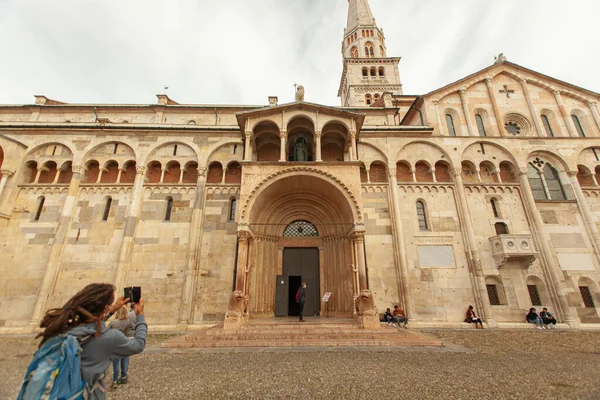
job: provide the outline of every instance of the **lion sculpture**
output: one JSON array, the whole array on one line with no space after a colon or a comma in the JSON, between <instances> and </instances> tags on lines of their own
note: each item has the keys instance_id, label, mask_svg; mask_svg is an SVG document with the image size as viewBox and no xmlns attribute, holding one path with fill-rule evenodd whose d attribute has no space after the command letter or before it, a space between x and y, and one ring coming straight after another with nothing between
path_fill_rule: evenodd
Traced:
<instances>
[{"instance_id":1,"label":"lion sculpture","mask_svg":"<svg viewBox=\"0 0 600 400\"><path fill-rule=\"evenodd\" d=\"M369 316L373 316L377 315L377 311L374 304L374 300L372 294L370 290L361 290L360 295L356 298L355 305L357 315L362 317Z\"/></svg>"},{"instance_id":2,"label":"lion sculpture","mask_svg":"<svg viewBox=\"0 0 600 400\"><path fill-rule=\"evenodd\" d=\"M236 290L231 294L228 305L228 309L225 316L225 327L235 327L240 325L245 322L248 318L248 301L243 292Z\"/></svg>"}]
</instances>

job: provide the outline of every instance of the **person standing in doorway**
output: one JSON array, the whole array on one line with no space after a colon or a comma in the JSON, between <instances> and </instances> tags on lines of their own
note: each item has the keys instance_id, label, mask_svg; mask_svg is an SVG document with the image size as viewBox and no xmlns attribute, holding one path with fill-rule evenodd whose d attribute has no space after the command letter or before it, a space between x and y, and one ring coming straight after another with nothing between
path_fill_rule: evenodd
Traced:
<instances>
[{"instance_id":1,"label":"person standing in doorway","mask_svg":"<svg viewBox=\"0 0 600 400\"><path fill-rule=\"evenodd\" d=\"M299 307L299 321L302 322L306 322L303 318L304 308L306 300L306 283L304 282L299 289L298 301Z\"/></svg>"}]
</instances>

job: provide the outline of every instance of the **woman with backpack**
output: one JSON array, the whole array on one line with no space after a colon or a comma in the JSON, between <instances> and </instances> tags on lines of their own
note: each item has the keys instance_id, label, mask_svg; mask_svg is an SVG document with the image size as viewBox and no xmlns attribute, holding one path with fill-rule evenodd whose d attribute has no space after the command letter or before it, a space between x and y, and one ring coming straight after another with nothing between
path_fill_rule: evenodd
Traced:
<instances>
[{"instance_id":1,"label":"woman with backpack","mask_svg":"<svg viewBox=\"0 0 600 400\"><path fill-rule=\"evenodd\" d=\"M116 312L116 319L109 323L109 328L118 330L128 337L133 337L135 332L135 314L132 310L129 314L125 305ZM113 359L113 379L111 385L111 389L115 389L118 384L126 384L128 380L129 357L124 357L120 359Z\"/></svg>"},{"instance_id":2,"label":"woman with backpack","mask_svg":"<svg viewBox=\"0 0 600 400\"><path fill-rule=\"evenodd\" d=\"M124 306L129 299L119 298L115 305L115 286L108 284L90 284L75 295L62 307L47 311L40 325L45 330L37 336L42 338L40 345L27 372L18 399L43 398L85 398L89 400L103 400L107 397L104 382L105 374L113 359L118 359L140 353L145 349L147 329L144 317L144 299L132 305L136 316L134 338L128 338L117 329L108 329L104 322L117 310Z\"/></svg>"}]
</instances>

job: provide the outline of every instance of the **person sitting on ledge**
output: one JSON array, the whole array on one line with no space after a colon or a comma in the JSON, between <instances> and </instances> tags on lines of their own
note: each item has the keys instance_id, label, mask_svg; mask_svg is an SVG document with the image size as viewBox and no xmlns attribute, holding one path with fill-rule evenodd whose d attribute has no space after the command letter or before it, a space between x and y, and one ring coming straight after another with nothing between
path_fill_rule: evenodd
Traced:
<instances>
[{"instance_id":1,"label":"person sitting on ledge","mask_svg":"<svg viewBox=\"0 0 600 400\"><path fill-rule=\"evenodd\" d=\"M394 318L391 312L390 308L387 308L384 317L385 317L385 321L389 324L387 325L392 325L394 322Z\"/></svg>"},{"instance_id":2,"label":"person sitting on ledge","mask_svg":"<svg viewBox=\"0 0 600 400\"><path fill-rule=\"evenodd\" d=\"M546 307L544 307L542 311L541 313L540 311L540 317L546 329L550 329L552 328L556 329L556 325L557 321L556 320Z\"/></svg>"},{"instance_id":3,"label":"person sitting on ledge","mask_svg":"<svg viewBox=\"0 0 600 400\"><path fill-rule=\"evenodd\" d=\"M536 324L538 329L542 329L543 322L541 318L540 319L537 313L536 314L536 309L532 307L532 308L529 309L529 313L526 315L526 319L527 323L529 323Z\"/></svg>"},{"instance_id":4,"label":"person sitting on ledge","mask_svg":"<svg viewBox=\"0 0 600 400\"><path fill-rule=\"evenodd\" d=\"M482 320L478 317L476 315L474 311L473 305L469 305L468 309L466 312L466 318L463 322L470 323L475 323L476 329L478 324L482 330L483 328Z\"/></svg>"},{"instance_id":5,"label":"person sitting on ledge","mask_svg":"<svg viewBox=\"0 0 600 400\"><path fill-rule=\"evenodd\" d=\"M403 327L407 330L408 318L402 309L400 309L396 304L394 307L393 316L398 325L398 327L401 327L401 323L404 323Z\"/></svg>"}]
</instances>

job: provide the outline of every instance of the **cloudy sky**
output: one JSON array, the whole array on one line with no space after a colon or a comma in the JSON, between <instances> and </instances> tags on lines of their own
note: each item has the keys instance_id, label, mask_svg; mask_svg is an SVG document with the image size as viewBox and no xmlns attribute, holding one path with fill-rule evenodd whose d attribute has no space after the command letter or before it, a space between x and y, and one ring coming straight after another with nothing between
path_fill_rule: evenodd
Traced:
<instances>
[{"instance_id":1,"label":"cloudy sky","mask_svg":"<svg viewBox=\"0 0 600 400\"><path fill-rule=\"evenodd\" d=\"M347 0L39 0L0 0L0 103L32 104L36 93L70 103L156 103L156 95L167 85L169 96L180 103L205 104L266 104L268 95L278 95L281 102L293 101L295 83L304 84L306 91L306 101L339 106L337 94L341 70L341 42L347 16ZM400 70L406 94L423 94L492 64L494 56L502 51L510 61L600 93L600 31L598 27L600 0L369 0L375 17L386 34L388 55L401 57Z\"/></svg>"}]
</instances>

